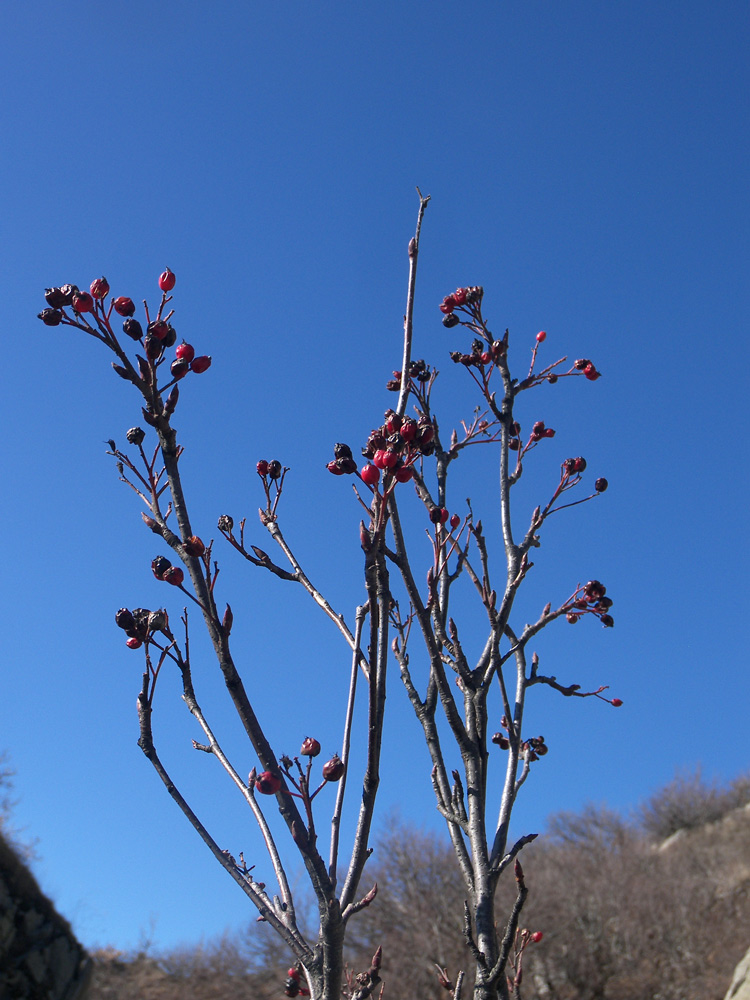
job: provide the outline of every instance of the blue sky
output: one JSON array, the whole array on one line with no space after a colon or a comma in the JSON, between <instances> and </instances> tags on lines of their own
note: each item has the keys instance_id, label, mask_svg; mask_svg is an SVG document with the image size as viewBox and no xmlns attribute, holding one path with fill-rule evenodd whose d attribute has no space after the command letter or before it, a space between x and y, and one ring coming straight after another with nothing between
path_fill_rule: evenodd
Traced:
<instances>
[{"instance_id":1,"label":"blue sky","mask_svg":"<svg viewBox=\"0 0 750 1000\"><path fill-rule=\"evenodd\" d=\"M138 399L112 373L101 345L37 321L45 286L107 275L115 293L156 300L156 277L167 264L177 274L175 326L214 366L184 385L177 420L196 531L211 538L218 514L248 515L255 544L266 544L254 513L260 502L256 459L277 457L292 468L281 523L312 577L348 615L360 598L359 514L347 484L324 471L336 440L359 447L392 400L383 385L399 362L407 267L405 249L416 219L415 184L432 196L424 226L416 311L416 352L442 369L436 390L446 425L471 414L469 379L448 362L447 351L464 346L441 326L437 303L457 285L482 283L491 328L511 330L511 362L522 369L536 330L547 329L546 356L592 357L605 376L595 384L580 380L522 399L523 418L557 428L516 490L519 524L543 497L563 457L579 453L612 484L605 498L551 519L519 612L531 614L591 576L603 579L614 599L615 630L560 624L538 643L549 672L590 687L605 683L626 703L621 710L532 691L528 732L544 734L552 750L526 784L515 821L519 832L542 828L547 815L592 801L627 810L684 767L725 779L747 768L747 453L748 11L743 3L431 2L360 4L123 3L29 2L0 12L0 168L6 311L2 519L6 541L0 743L16 768L17 822L37 842L39 879L85 943L132 947L145 932L165 946L254 922L247 903L179 815L136 745L140 657L125 648L112 616L121 605L181 607L149 573L153 537L141 527L137 499L117 482L103 443L139 421ZM302 595L243 566L218 544L222 593L235 609L235 650L275 745L292 753L308 732L320 737L326 754L339 748L347 658L331 629ZM195 732L172 678L157 694L157 743L199 810L211 815L220 843L265 865L252 824L205 757L188 750ZM394 677L380 809L438 829L419 732ZM197 677L205 707L244 771L255 764L225 703L207 650ZM493 523L492 468L477 448L461 466L454 504L469 494L488 525Z\"/></svg>"}]
</instances>

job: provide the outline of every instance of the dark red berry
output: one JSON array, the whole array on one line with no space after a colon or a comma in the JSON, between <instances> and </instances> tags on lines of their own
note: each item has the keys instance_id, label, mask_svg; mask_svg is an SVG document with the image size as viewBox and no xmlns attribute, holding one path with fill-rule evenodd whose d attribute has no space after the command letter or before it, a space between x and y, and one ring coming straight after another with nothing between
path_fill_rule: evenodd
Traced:
<instances>
[{"instance_id":1,"label":"dark red berry","mask_svg":"<svg viewBox=\"0 0 750 1000\"><path fill-rule=\"evenodd\" d=\"M168 331L168 324L163 320L154 320L148 326L147 333L152 335L161 341L162 341L167 337Z\"/></svg>"},{"instance_id":2,"label":"dark red berry","mask_svg":"<svg viewBox=\"0 0 750 1000\"><path fill-rule=\"evenodd\" d=\"M405 466L394 470L394 477L398 483L403 483L410 481L413 477L413 468L410 466Z\"/></svg>"},{"instance_id":3,"label":"dark red berry","mask_svg":"<svg viewBox=\"0 0 750 1000\"><path fill-rule=\"evenodd\" d=\"M176 586L180 586L184 579L184 572L180 567L172 566L163 574L162 579L172 585Z\"/></svg>"},{"instance_id":4,"label":"dark red berry","mask_svg":"<svg viewBox=\"0 0 750 1000\"><path fill-rule=\"evenodd\" d=\"M457 304L455 298L451 295L447 295L444 299L439 308L444 314L448 314L452 313Z\"/></svg>"},{"instance_id":5,"label":"dark red berry","mask_svg":"<svg viewBox=\"0 0 750 1000\"><path fill-rule=\"evenodd\" d=\"M158 282L160 289L165 292L169 292L174 288L176 280L174 273L167 267L164 272L159 277Z\"/></svg>"},{"instance_id":6,"label":"dark red berry","mask_svg":"<svg viewBox=\"0 0 750 1000\"><path fill-rule=\"evenodd\" d=\"M510 744L508 738L501 733L497 731L491 738L491 742L496 745L497 745L502 749L507 750Z\"/></svg>"},{"instance_id":7,"label":"dark red berry","mask_svg":"<svg viewBox=\"0 0 750 1000\"><path fill-rule=\"evenodd\" d=\"M609 628L614 627L614 620L612 616L608 614L603 614L605 615L601 615L600 620L603 626Z\"/></svg>"},{"instance_id":8,"label":"dark red berry","mask_svg":"<svg viewBox=\"0 0 750 1000\"><path fill-rule=\"evenodd\" d=\"M579 621L580 615L570 612L566 616L566 621L571 624L575 624Z\"/></svg>"},{"instance_id":9,"label":"dark red berry","mask_svg":"<svg viewBox=\"0 0 750 1000\"><path fill-rule=\"evenodd\" d=\"M595 481L594 486L596 493L601 493L607 490L608 486L608 482L606 478L599 478Z\"/></svg>"},{"instance_id":10,"label":"dark red berry","mask_svg":"<svg viewBox=\"0 0 750 1000\"><path fill-rule=\"evenodd\" d=\"M543 932L538 931L531 934L531 942L537 943L542 940L543 936Z\"/></svg>"},{"instance_id":11,"label":"dark red berry","mask_svg":"<svg viewBox=\"0 0 750 1000\"><path fill-rule=\"evenodd\" d=\"M205 551L205 545L198 536L190 536L184 543L184 548L187 554L193 557L199 557L203 555Z\"/></svg>"},{"instance_id":12,"label":"dark red berry","mask_svg":"<svg viewBox=\"0 0 750 1000\"><path fill-rule=\"evenodd\" d=\"M50 326L55 326L59 325L63 318L63 313L59 310L51 308L47 308L38 314L38 318L42 320L45 325Z\"/></svg>"},{"instance_id":13,"label":"dark red berry","mask_svg":"<svg viewBox=\"0 0 750 1000\"><path fill-rule=\"evenodd\" d=\"M400 430L400 434L404 442L409 443L413 441L417 435L418 427L417 423L412 418L406 417L402 422Z\"/></svg>"},{"instance_id":14,"label":"dark red berry","mask_svg":"<svg viewBox=\"0 0 750 1000\"><path fill-rule=\"evenodd\" d=\"M546 335L546 331L539 331L536 336L536 339L538 343L542 343L546 339L547 333Z\"/></svg>"},{"instance_id":15,"label":"dark red berry","mask_svg":"<svg viewBox=\"0 0 750 1000\"><path fill-rule=\"evenodd\" d=\"M344 773L345 767L339 756L335 754L332 758L323 765L322 772L324 780L334 782L340 780Z\"/></svg>"},{"instance_id":16,"label":"dark red berry","mask_svg":"<svg viewBox=\"0 0 750 1000\"><path fill-rule=\"evenodd\" d=\"M192 371L199 374L205 372L210 366L212 360L210 356L200 356L194 358L190 366Z\"/></svg>"},{"instance_id":17,"label":"dark red berry","mask_svg":"<svg viewBox=\"0 0 750 1000\"><path fill-rule=\"evenodd\" d=\"M194 347L184 341L179 345L178 345L175 351L175 355L179 359L187 361L188 363L192 362L195 356L195 352Z\"/></svg>"},{"instance_id":18,"label":"dark red berry","mask_svg":"<svg viewBox=\"0 0 750 1000\"><path fill-rule=\"evenodd\" d=\"M165 572L172 567L170 560L161 555L154 558L151 565L152 571L155 577L159 580L163 580Z\"/></svg>"},{"instance_id":19,"label":"dark red berry","mask_svg":"<svg viewBox=\"0 0 750 1000\"><path fill-rule=\"evenodd\" d=\"M72 303L71 303L74 310L79 313L83 313L92 311L94 306L94 301L91 295L87 292L78 292L73 297Z\"/></svg>"},{"instance_id":20,"label":"dark red berry","mask_svg":"<svg viewBox=\"0 0 750 1000\"><path fill-rule=\"evenodd\" d=\"M391 409L385 412L385 423L384 425L388 434L395 434L399 432L403 421L401 416Z\"/></svg>"},{"instance_id":21,"label":"dark red berry","mask_svg":"<svg viewBox=\"0 0 750 1000\"><path fill-rule=\"evenodd\" d=\"M142 641L136 637L131 637L126 640L126 645L131 649L137 649L142 645Z\"/></svg>"},{"instance_id":22,"label":"dark red berry","mask_svg":"<svg viewBox=\"0 0 750 1000\"><path fill-rule=\"evenodd\" d=\"M123 321L123 331L132 339L137 341L143 338L143 331L140 323L133 318L128 318Z\"/></svg>"},{"instance_id":23,"label":"dark red berry","mask_svg":"<svg viewBox=\"0 0 750 1000\"><path fill-rule=\"evenodd\" d=\"M271 795L277 793L281 786L281 780L279 776L269 771L265 771L256 777L255 786L262 794Z\"/></svg>"},{"instance_id":24,"label":"dark red berry","mask_svg":"<svg viewBox=\"0 0 750 1000\"><path fill-rule=\"evenodd\" d=\"M156 337L150 334L145 337L144 345L147 358L152 361L157 361L163 353L164 349L163 343Z\"/></svg>"},{"instance_id":25,"label":"dark red berry","mask_svg":"<svg viewBox=\"0 0 750 1000\"><path fill-rule=\"evenodd\" d=\"M467 288L459 288L454 292L452 297L455 301L456 306L460 306L465 304L467 300Z\"/></svg>"},{"instance_id":26,"label":"dark red berry","mask_svg":"<svg viewBox=\"0 0 750 1000\"><path fill-rule=\"evenodd\" d=\"M122 296L113 300L113 305L116 312L120 315L126 317L130 317L134 315L135 311L135 305L129 297Z\"/></svg>"},{"instance_id":27,"label":"dark red berry","mask_svg":"<svg viewBox=\"0 0 750 1000\"><path fill-rule=\"evenodd\" d=\"M587 365L591 364L590 359L578 359L574 361L574 367L576 370L583 371Z\"/></svg>"},{"instance_id":28,"label":"dark red berry","mask_svg":"<svg viewBox=\"0 0 750 1000\"><path fill-rule=\"evenodd\" d=\"M71 305L73 298L79 291L78 287L74 284L68 283L61 286L59 290L64 297L63 305Z\"/></svg>"},{"instance_id":29,"label":"dark red berry","mask_svg":"<svg viewBox=\"0 0 750 1000\"><path fill-rule=\"evenodd\" d=\"M281 476L283 471L281 463L277 460L273 460L268 463L268 474L271 479L278 480Z\"/></svg>"},{"instance_id":30,"label":"dark red berry","mask_svg":"<svg viewBox=\"0 0 750 1000\"><path fill-rule=\"evenodd\" d=\"M264 476L268 473L269 463L264 460L259 460L256 464L256 470L259 475Z\"/></svg>"},{"instance_id":31,"label":"dark red berry","mask_svg":"<svg viewBox=\"0 0 750 1000\"><path fill-rule=\"evenodd\" d=\"M601 377L601 373L590 363L585 367L584 372L585 377L589 380L596 380Z\"/></svg>"},{"instance_id":32,"label":"dark red berry","mask_svg":"<svg viewBox=\"0 0 750 1000\"><path fill-rule=\"evenodd\" d=\"M126 607L118 610L115 616L115 619L117 626L127 631L135 630L135 621L131 612Z\"/></svg>"},{"instance_id":33,"label":"dark red berry","mask_svg":"<svg viewBox=\"0 0 750 1000\"><path fill-rule=\"evenodd\" d=\"M90 286L90 293L94 299L102 300L108 295L110 288L106 278L102 277L93 281Z\"/></svg>"},{"instance_id":34,"label":"dark red berry","mask_svg":"<svg viewBox=\"0 0 750 1000\"><path fill-rule=\"evenodd\" d=\"M444 316L443 321L442 319L443 325L447 328L452 328L460 324L460 319L456 314L451 312Z\"/></svg>"},{"instance_id":35,"label":"dark red berry","mask_svg":"<svg viewBox=\"0 0 750 1000\"><path fill-rule=\"evenodd\" d=\"M180 380L187 374L190 369L190 364L185 359L177 358L171 363L170 370L173 378Z\"/></svg>"},{"instance_id":36,"label":"dark red berry","mask_svg":"<svg viewBox=\"0 0 750 1000\"><path fill-rule=\"evenodd\" d=\"M50 307L57 310L62 308L70 303L62 289L58 287L45 289L45 299Z\"/></svg>"},{"instance_id":37,"label":"dark red berry","mask_svg":"<svg viewBox=\"0 0 750 1000\"><path fill-rule=\"evenodd\" d=\"M578 457L573 460L573 471L576 473L581 473L585 471L587 465L586 460L582 457Z\"/></svg>"},{"instance_id":38,"label":"dark red berry","mask_svg":"<svg viewBox=\"0 0 750 1000\"><path fill-rule=\"evenodd\" d=\"M623 703L622 699L617 698L613 698L610 703L614 707L621 707Z\"/></svg>"},{"instance_id":39,"label":"dark red berry","mask_svg":"<svg viewBox=\"0 0 750 1000\"><path fill-rule=\"evenodd\" d=\"M452 530L454 530L460 525L461 519L459 515L454 513L450 518L450 525Z\"/></svg>"},{"instance_id":40,"label":"dark red berry","mask_svg":"<svg viewBox=\"0 0 750 1000\"><path fill-rule=\"evenodd\" d=\"M294 979L299 980L301 976L300 970L295 967L290 967L287 972L288 977Z\"/></svg>"},{"instance_id":41,"label":"dark red berry","mask_svg":"<svg viewBox=\"0 0 750 1000\"><path fill-rule=\"evenodd\" d=\"M317 739L310 737L306 737L303 742L300 751L301 756L316 757L320 752L321 747L319 742Z\"/></svg>"}]
</instances>

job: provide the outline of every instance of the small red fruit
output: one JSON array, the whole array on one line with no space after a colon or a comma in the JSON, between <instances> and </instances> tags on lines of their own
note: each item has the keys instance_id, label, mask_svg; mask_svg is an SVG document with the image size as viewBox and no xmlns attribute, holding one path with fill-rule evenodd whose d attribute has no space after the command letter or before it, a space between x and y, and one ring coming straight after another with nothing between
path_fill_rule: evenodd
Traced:
<instances>
[{"instance_id":1,"label":"small red fruit","mask_svg":"<svg viewBox=\"0 0 750 1000\"><path fill-rule=\"evenodd\" d=\"M450 295L445 297L439 308L444 314L448 314L452 313L457 304L454 296Z\"/></svg>"},{"instance_id":2,"label":"small red fruit","mask_svg":"<svg viewBox=\"0 0 750 1000\"><path fill-rule=\"evenodd\" d=\"M147 333L151 334L161 341L167 337L169 330L168 324L163 320L156 320L149 324L147 329Z\"/></svg>"},{"instance_id":3,"label":"small red fruit","mask_svg":"<svg viewBox=\"0 0 750 1000\"><path fill-rule=\"evenodd\" d=\"M155 577L159 580L163 580L166 572L172 565L169 559L161 555L154 558L151 565L152 571Z\"/></svg>"},{"instance_id":4,"label":"small red fruit","mask_svg":"<svg viewBox=\"0 0 750 1000\"><path fill-rule=\"evenodd\" d=\"M310 737L306 737L303 742L300 751L301 756L316 757L320 753L321 747L319 742L317 739Z\"/></svg>"},{"instance_id":5,"label":"small red fruit","mask_svg":"<svg viewBox=\"0 0 750 1000\"><path fill-rule=\"evenodd\" d=\"M454 513L450 518L450 525L452 530L455 530L460 524L461 520L459 515Z\"/></svg>"},{"instance_id":6,"label":"small red fruit","mask_svg":"<svg viewBox=\"0 0 750 1000\"><path fill-rule=\"evenodd\" d=\"M194 347L184 341L179 345L178 345L175 351L176 357L179 359L187 361L188 363L192 362L195 356L195 352Z\"/></svg>"},{"instance_id":7,"label":"small red fruit","mask_svg":"<svg viewBox=\"0 0 750 1000\"><path fill-rule=\"evenodd\" d=\"M589 363L584 369L583 372L585 376L588 380L597 380L601 375L601 373L597 371L593 364Z\"/></svg>"},{"instance_id":8,"label":"small red fruit","mask_svg":"<svg viewBox=\"0 0 750 1000\"><path fill-rule=\"evenodd\" d=\"M467 298L467 288L458 288L453 294L453 298L457 306L465 305Z\"/></svg>"},{"instance_id":9,"label":"small red fruit","mask_svg":"<svg viewBox=\"0 0 750 1000\"><path fill-rule=\"evenodd\" d=\"M184 572L180 567L172 566L163 574L162 579L174 586L180 586L184 579Z\"/></svg>"},{"instance_id":10,"label":"small red fruit","mask_svg":"<svg viewBox=\"0 0 750 1000\"><path fill-rule=\"evenodd\" d=\"M135 305L132 300L128 297L121 296L113 300L113 305L116 312L120 315L126 317L134 316L135 310Z\"/></svg>"},{"instance_id":11,"label":"small red fruit","mask_svg":"<svg viewBox=\"0 0 750 1000\"><path fill-rule=\"evenodd\" d=\"M543 936L543 932L538 931L531 934L531 942L537 943L542 940Z\"/></svg>"},{"instance_id":12,"label":"small red fruit","mask_svg":"<svg viewBox=\"0 0 750 1000\"><path fill-rule=\"evenodd\" d=\"M288 977L299 981L301 975L300 971L295 967L290 967L287 972Z\"/></svg>"},{"instance_id":13,"label":"small red fruit","mask_svg":"<svg viewBox=\"0 0 750 1000\"><path fill-rule=\"evenodd\" d=\"M135 649L139 648L142 644L141 640L135 637L130 637L132 638L127 639L126 644L130 649Z\"/></svg>"},{"instance_id":14,"label":"small red fruit","mask_svg":"<svg viewBox=\"0 0 750 1000\"><path fill-rule=\"evenodd\" d=\"M417 423L411 417L405 417L401 425L400 434L403 440L408 443L413 441L417 435L418 427Z\"/></svg>"},{"instance_id":15,"label":"small red fruit","mask_svg":"<svg viewBox=\"0 0 750 1000\"><path fill-rule=\"evenodd\" d=\"M546 331L539 331L536 336L536 341L539 343L543 343L547 336Z\"/></svg>"},{"instance_id":16,"label":"small red fruit","mask_svg":"<svg viewBox=\"0 0 750 1000\"><path fill-rule=\"evenodd\" d=\"M167 267L164 272L160 276L158 282L160 289L165 292L169 292L174 288L176 280L174 273Z\"/></svg>"},{"instance_id":17,"label":"small red fruit","mask_svg":"<svg viewBox=\"0 0 750 1000\"><path fill-rule=\"evenodd\" d=\"M279 791L281 785L281 780L279 776L269 771L265 771L256 777L255 786L262 794L270 795L275 794Z\"/></svg>"},{"instance_id":18,"label":"small red fruit","mask_svg":"<svg viewBox=\"0 0 750 1000\"><path fill-rule=\"evenodd\" d=\"M345 768L344 764L336 753L332 758L323 765L322 772L323 776L326 781L336 782L343 776Z\"/></svg>"},{"instance_id":19,"label":"small red fruit","mask_svg":"<svg viewBox=\"0 0 750 1000\"><path fill-rule=\"evenodd\" d=\"M394 477L397 482L402 483L410 481L413 477L413 470L411 466L398 468L394 473Z\"/></svg>"},{"instance_id":20,"label":"small red fruit","mask_svg":"<svg viewBox=\"0 0 750 1000\"><path fill-rule=\"evenodd\" d=\"M360 476L363 482L367 485L373 487L377 484L380 478L380 470L375 465L367 464L360 471Z\"/></svg>"},{"instance_id":21,"label":"small red fruit","mask_svg":"<svg viewBox=\"0 0 750 1000\"><path fill-rule=\"evenodd\" d=\"M104 299L109 292L110 288L106 278L102 277L93 281L90 286L90 292L93 298L100 300Z\"/></svg>"},{"instance_id":22,"label":"small red fruit","mask_svg":"<svg viewBox=\"0 0 750 1000\"><path fill-rule=\"evenodd\" d=\"M594 486L596 493L601 493L607 490L608 486L608 482L606 478L599 478L595 481Z\"/></svg>"},{"instance_id":23,"label":"small red fruit","mask_svg":"<svg viewBox=\"0 0 750 1000\"><path fill-rule=\"evenodd\" d=\"M200 356L193 359L190 366L192 371L199 374L205 372L210 367L212 358L209 356Z\"/></svg>"},{"instance_id":24,"label":"small red fruit","mask_svg":"<svg viewBox=\"0 0 750 1000\"><path fill-rule=\"evenodd\" d=\"M621 707L623 703L623 702L620 698L615 698L611 700L611 703L613 707Z\"/></svg>"},{"instance_id":25,"label":"small red fruit","mask_svg":"<svg viewBox=\"0 0 750 1000\"><path fill-rule=\"evenodd\" d=\"M95 304L92 297L88 292L78 292L73 297L72 306L75 311L79 313L91 312Z\"/></svg>"},{"instance_id":26,"label":"small red fruit","mask_svg":"<svg viewBox=\"0 0 750 1000\"><path fill-rule=\"evenodd\" d=\"M259 460L256 464L256 470L259 475L264 476L268 473L269 465L268 461L264 460Z\"/></svg>"}]
</instances>

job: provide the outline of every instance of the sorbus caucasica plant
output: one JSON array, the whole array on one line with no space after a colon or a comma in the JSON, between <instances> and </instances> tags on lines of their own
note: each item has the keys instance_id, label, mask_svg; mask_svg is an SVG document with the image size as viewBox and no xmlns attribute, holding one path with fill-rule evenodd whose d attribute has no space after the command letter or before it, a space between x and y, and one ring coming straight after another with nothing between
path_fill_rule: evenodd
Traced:
<instances>
[{"instance_id":1,"label":"sorbus caucasica plant","mask_svg":"<svg viewBox=\"0 0 750 1000\"><path fill-rule=\"evenodd\" d=\"M252 565L284 581L299 584L340 632L351 671L340 748L321 765L318 735L304 737L297 757L274 752L235 662L232 607L219 605L218 556L208 533L193 530L181 474L182 449L171 419L191 375L207 372L212 359L176 336L171 305L176 275L166 268L157 280L161 300L137 320L134 300L124 294L111 299L108 280L97 278L86 293L70 283L46 290L41 320L48 327L69 327L93 337L114 355L112 369L138 392L144 425L126 431L127 449L109 444L119 475L145 503L144 524L171 553L152 559L153 576L186 594L205 624L222 678L258 761L245 781L228 758L202 712L194 692L189 634L193 610L183 610L180 630L172 627L167 609L120 608L114 617L130 649L141 649L145 664L138 702L141 747L170 794L219 862L293 953L295 963L279 981L279 993L322 1000L340 1000L344 983L343 946L349 920L376 900L377 886L363 889L380 774L387 671L397 669L428 747L436 805L447 825L466 887L465 935L473 965L470 974L476 1000L520 998L524 948L542 942L542 933L519 929L518 922L528 890L518 856L535 834L508 841L511 813L520 788L554 748L525 730L528 692L541 683L567 697L594 698L620 708L623 700L607 697L605 684L590 692L542 671L534 637L561 617L574 624L588 617L610 629L612 600L600 580L572 584L570 596L553 595L530 624L515 621L514 604L551 515L603 495L609 483L600 476L586 496L570 499L584 482L586 459L555 454L555 431L536 415L516 414L522 397L579 377L593 384L602 375L590 359L540 361L552 333L529 335L530 359L517 376L510 375L510 331L494 334L483 315L484 287L463 285L444 297L428 327L432 348L464 369L476 399L460 433L446 434L433 402L437 370L413 354L413 313L420 231L428 199L421 196L417 230L409 245L409 280L401 366L385 384L394 402L362 442L362 466L347 443L338 442L319 465L336 477L351 476L355 495L342 494L340 519L352 511L351 536L357 562L364 570L353 618L337 611L309 579L281 528L279 509L290 469L277 459L260 459L255 466L263 493L259 521L280 561L250 541L246 522L223 513L217 521L220 538ZM154 689L165 663L179 671L186 704L208 741L194 747L214 756L257 819L275 888L269 893L244 862L219 845L190 808L155 750L152 723ZM487 534L463 487L451 492L455 461L465 448L481 445L497 457L500 529L498 539ZM522 535L511 517L512 490L532 456L555 464L546 499L532 511ZM301 859L317 901L320 923L314 938L298 923L285 858L291 848ZM485 632L466 643L451 610L453 593L463 585L478 603ZM368 969L351 979L350 1000L366 1000L381 982L381 951L377 950ZM349 858L340 853L342 812L353 783L359 813ZM513 870L517 904L504 920L496 911L497 880ZM331 843L325 858L317 837L316 812L324 800L331 805ZM286 847L265 817L274 806L280 814ZM295 690L289 681L278 688L279 714ZM488 790L500 790L500 816L488 812ZM407 510L421 511L414 542L408 528ZM352 765L352 740L361 739L363 766ZM441 968L439 981L460 995ZM359 697L367 700L366 712L353 711ZM366 715L366 724L359 738L356 721ZM144 448L144 439L153 435L157 448ZM333 667L324 682L337 683Z\"/></svg>"}]
</instances>

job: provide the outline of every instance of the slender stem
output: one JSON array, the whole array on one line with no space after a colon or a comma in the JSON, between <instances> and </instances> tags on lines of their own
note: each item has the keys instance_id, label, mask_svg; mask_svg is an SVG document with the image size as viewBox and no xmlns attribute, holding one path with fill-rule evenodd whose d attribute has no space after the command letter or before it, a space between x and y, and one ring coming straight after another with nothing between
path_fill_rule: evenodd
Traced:
<instances>
[{"instance_id":1,"label":"slender stem","mask_svg":"<svg viewBox=\"0 0 750 1000\"><path fill-rule=\"evenodd\" d=\"M420 234L422 222L427 204L431 196L423 197L417 187L420 203L415 235L410 241L408 249L410 263L406 311L404 321L404 341L401 374L401 385L396 412L403 417L405 411L409 392L409 370L411 359L411 351L413 332L413 313Z\"/></svg>"}]
</instances>

